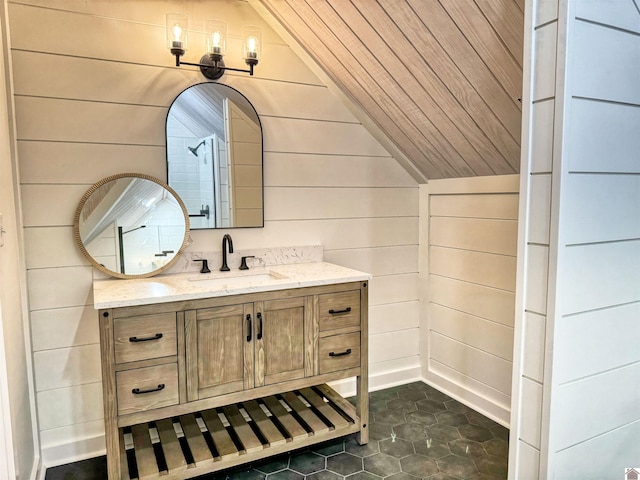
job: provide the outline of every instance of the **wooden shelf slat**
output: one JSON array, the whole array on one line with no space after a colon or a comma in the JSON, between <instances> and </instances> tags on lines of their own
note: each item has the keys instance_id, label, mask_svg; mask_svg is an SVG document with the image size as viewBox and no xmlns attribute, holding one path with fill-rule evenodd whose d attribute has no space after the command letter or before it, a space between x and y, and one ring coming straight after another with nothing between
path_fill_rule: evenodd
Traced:
<instances>
[{"instance_id":1,"label":"wooden shelf slat","mask_svg":"<svg viewBox=\"0 0 640 480\"><path fill-rule=\"evenodd\" d=\"M324 416L335 428L343 428L347 426L348 422L320 397L316 392L309 388L300 389L300 392L309 403L318 410L318 412Z\"/></svg>"},{"instance_id":2,"label":"wooden shelf slat","mask_svg":"<svg viewBox=\"0 0 640 480\"><path fill-rule=\"evenodd\" d=\"M215 445L220 460L231 457L237 457L239 453L234 443L219 417L215 408L201 412L202 417Z\"/></svg>"},{"instance_id":3,"label":"wooden shelf slat","mask_svg":"<svg viewBox=\"0 0 640 480\"><path fill-rule=\"evenodd\" d=\"M155 422L167 466L170 473L174 473L187 470L187 463L183 453L171 419L164 419Z\"/></svg>"},{"instance_id":4,"label":"wooden shelf slat","mask_svg":"<svg viewBox=\"0 0 640 480\"><path fill-rule=\"evenodd\" d=\"M132 426L132 433L134 445L136 462L138 467L138 477L140 480L151 479L157 479L159 476L159 471L149 432L148 424L140 424Z\"/></svg>"},{"instance_id":5,"label":"wooden shelf slat","mask_svg":"<svg viewBox=\"0 0 640 480\"><path fill-rule=\"evenodd\" d=\"M258 451L263 449L263 445L253 431L240 412L237 405L232 405L223 407L223 411L230 424L233 428L247 453Z\"/></svg>"},{"instance_id":6,"label":"wooden shelf slat","mask_svg":"<svg viewBox=\"0 0 640 480\"><path fill-rule=\"evenodd\" d=\"M264 403L269 410L277 419L287 432L289 435L291 440L295 441L309 436L308 432L302 427L290 413L285 409L277 398L273 396L269 396L262 399Z\"/></svg>"},{"instance_id":7,"label":"wooden shelf slat","mask_svg":"<svg viewBox=\"0 0 640 480\"><path fill-rule=\"evenodd\" d=\"M265 437L268 442L268 446L273 446L286 443L286 440L279 430L264 412L256 401L252 400L253 401L244 402L243 406L264 437Z\"/></svg>"},{"instance_id":8,"label":"wooden shelf slat","mask_svg":"<svg viewBox=\"0 0 640 480\"><path fill-rule=\"evenodd\" d=\"M322 420L315 415L298 397L294 392L289 392L282 394L282 397L293 411L295 411L300 417L311 429L314 435L315 434L329 431L329 427L326 426Z\"/></svg>"},{"instance_id":9,"label":"wooden shelf slat","mask_svg":"<svg viewBox=\"0 0 640 480\"><path fill-rule=\"evenodd\" d=\"M199 465L206 462L212 462L213 458L212 454L208 446L196 421L195 416L191 414L192 415L183 415L179 417L182 428L193 457L195 465Z\"/></svg>"},{"instance_id":10,"label":"wooden shelf slat","mask_svg":"<svg viewBox=\"0 0 640 480\"><path fill-rule=\"evenodd\" d=\"M344 413L355 422L358 422L359 420L357 415L355 406L332 389L332 388L325 384L322 384L315 387L319 392Z\"/></svg>"}]
</instances>

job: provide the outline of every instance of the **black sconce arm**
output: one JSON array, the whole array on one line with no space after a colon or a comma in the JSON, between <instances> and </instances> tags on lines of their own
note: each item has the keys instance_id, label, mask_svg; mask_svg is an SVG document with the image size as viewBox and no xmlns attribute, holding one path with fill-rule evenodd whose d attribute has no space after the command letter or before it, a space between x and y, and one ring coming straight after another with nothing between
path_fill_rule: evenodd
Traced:
<instances>
[{"instance_id":1,"label":"black sconce arm","mask_svg":"<svg viewBox=\"0 0 640 480\"><path fill-rule=\"evenodd\" d=\"M258 59L249 59L245 61L249 67L249 69L239 69L225 66L224 60L221 55L206 54L202 56L199 63L183 62L180 58L184 51L182 51L172 52L176 59L176 66L179 67L182 65L194 66L199 67L204 76L212 80L216 80L222 76L226 70L237 72L247 73L251 76L253 76L254 66L258 64Z\"/></svg>"}]
</instances>

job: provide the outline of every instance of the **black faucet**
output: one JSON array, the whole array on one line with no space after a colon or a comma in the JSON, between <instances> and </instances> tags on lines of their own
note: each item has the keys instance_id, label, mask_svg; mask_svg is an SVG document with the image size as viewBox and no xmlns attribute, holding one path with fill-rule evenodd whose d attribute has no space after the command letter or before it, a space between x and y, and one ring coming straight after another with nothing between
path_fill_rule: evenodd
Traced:
<instances>
[{"instance_id":1,"label":"black faucet","mask_svg":"<svg viewBox=\"0 0 640 480\"><path fill-rule=\"evenodd\" d=\"M228 252L233 254L233 244L231 236L229 234L225 234L222 241L222 265L219 271L229 271L230 269L227 264L227 244L228 246Z\"/></svg>"}]
</instances>

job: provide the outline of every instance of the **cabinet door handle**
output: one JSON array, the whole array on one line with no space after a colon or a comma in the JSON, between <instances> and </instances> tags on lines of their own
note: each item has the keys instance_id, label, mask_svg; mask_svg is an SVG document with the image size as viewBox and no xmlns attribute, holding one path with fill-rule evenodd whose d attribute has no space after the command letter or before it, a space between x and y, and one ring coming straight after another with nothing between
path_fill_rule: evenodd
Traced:
<instances>
[{"instance_id":1,"label":"cabinet door handle","mask_svg":"<svg viewBox=\"0 0 640 480\"><path fill-rule=\"evenodd\" d=\"M348 313L352 311L351 307L348 307L342 310L335 310L331 309L329 310L329 314L337 314Z\"/></svg>"},{"instance_id":2,"label":"cabinet door handle","mask_svg":"<svg viewBox=\"0 0 640 480\"><path fill-rule=\"evenodd\" d=\"M129 338L129 341L133 343L157 340L161 339L163 337L163 333L158 333L151 337L144 337L140 338L135 336Z\"/></svg>"},{"instance_id":3,"label":"cabinet door handle","mask_svg":"<svg viewBox=\"0 0 640 480\"><path fill-rule=\"evenodd\" d=\"M334 352L330 352L329 355L329 356L334 357L336 357L348 355L352 353L352 349L350 348L346 350L346 351L338 353Z\"/></svg>"},{"instance_id":4,"label":"cabinet door handle","mask_svg":"<svg viewBox=\"0 0 640 480\"><path fill-rule=\"evenodd\" d=\"M141 390L137 388L132 389L132 393L136 395L151 393L160 391L164 389L165 388L165 384L160 384L155 388L154 388L146 390Z\"/></svg>"},{"instance_id":5,"label":"cabinet door handle","mask_svg":"<svg viewBox=\"0 0 640 480\"><path fill-rule=\"evenodd\" d=\"M247 342L250 342L252 338L252 322L251 315L249 314L247 314L246 319L248 323L248 329Z\"/></svg>"},{"instance_id":6,"label":"cabinet door handle","mask_svg":"<svg viewBox=\"0 0 640 480\"><path fill-rule=\"evenodd\" d=\"M263 336L263 324L262 315L259 311L257 314L257 316L259 323L258 331L257 336L257 340L261 340Z\"/></svg>"}]
</instances>

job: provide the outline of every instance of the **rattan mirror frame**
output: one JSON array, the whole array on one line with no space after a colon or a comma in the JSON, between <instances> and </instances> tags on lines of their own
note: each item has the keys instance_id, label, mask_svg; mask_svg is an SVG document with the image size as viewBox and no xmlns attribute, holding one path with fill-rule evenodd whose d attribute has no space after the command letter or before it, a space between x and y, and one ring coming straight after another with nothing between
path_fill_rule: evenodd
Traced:
<instances>
[{"instance_id":1,"label":"rattan mirror frame","mask_svg":"<svg viewBox=\"0 0 640 480\"><path fill-rule=\"evenodd\" d=\"M188 244L190 237L190 226L188 213L184 203L177 193L168 185L164 182L154 177L148 175L136 173L123 173L110 176L103 179L91 186L83 196L80 201L74 215L73 228L73 233L76 244L83 254L95 268L104 273L113 277L124 279L145 278L151 277L159 274L170 268L179 258ZM172 258L159 268L142 274L124 274L109 269L94 259L92 255L86 249L80 234L80 219L83 208L89 199L99 188L108 183L123 178L138 178L150 181L159 185L172 195L176 200L182 211L185 223L185 229L183 241L179 249Z\"/></svg>"}]
</instances>

